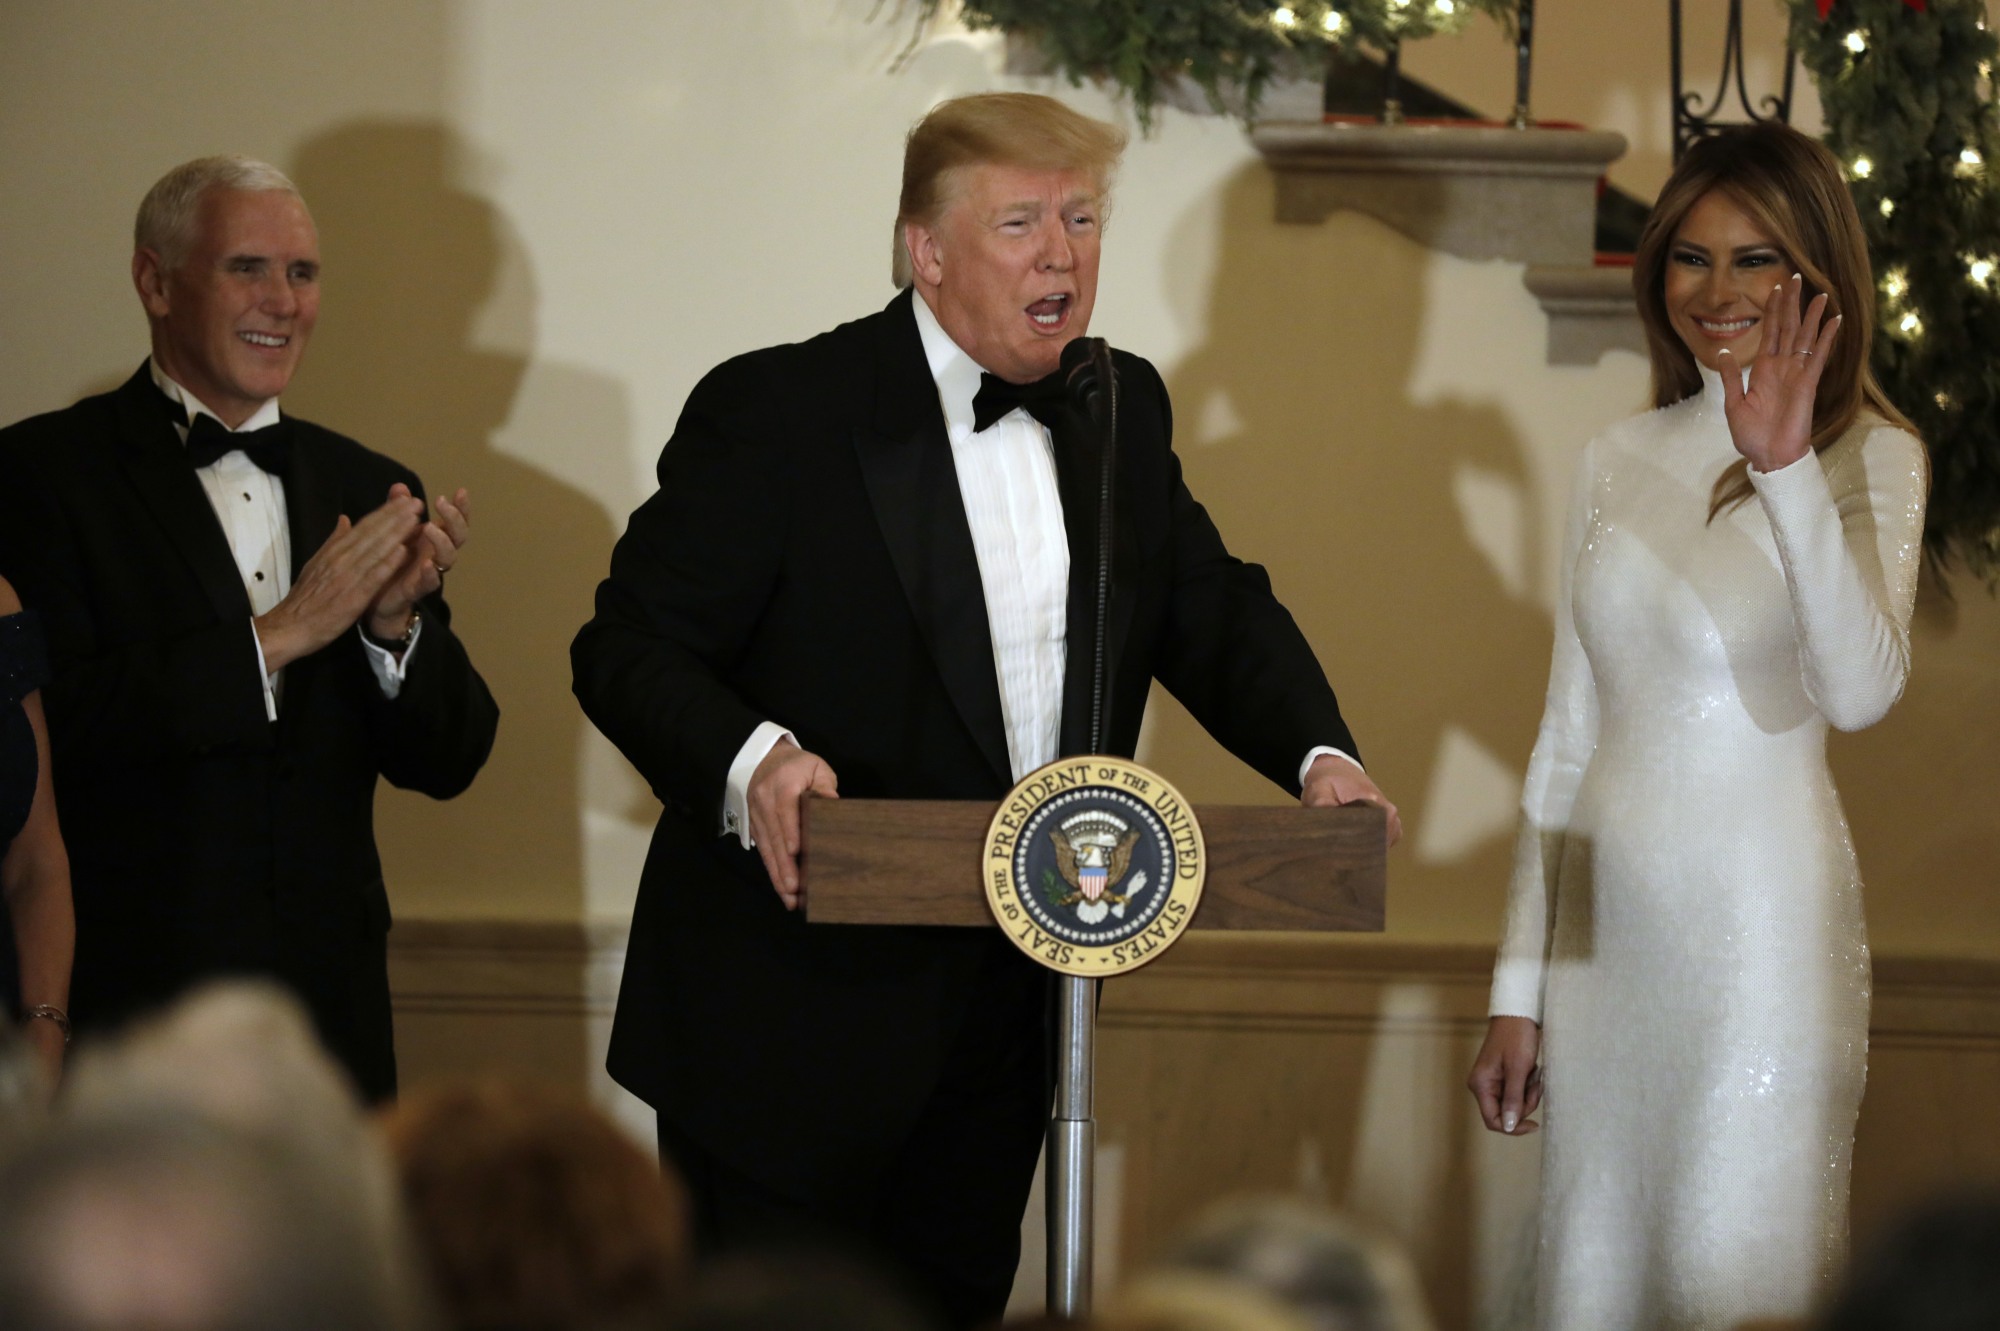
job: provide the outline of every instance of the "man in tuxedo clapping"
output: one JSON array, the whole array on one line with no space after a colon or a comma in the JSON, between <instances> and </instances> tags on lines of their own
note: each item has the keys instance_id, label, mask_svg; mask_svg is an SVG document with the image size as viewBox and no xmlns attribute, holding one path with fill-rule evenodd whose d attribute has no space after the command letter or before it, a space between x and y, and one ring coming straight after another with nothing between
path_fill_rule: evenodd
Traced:
<instances>
[{"instance_id":1,"label":"man in tuxedo clapping","mask_svg":"<svg viewBox=\"0 0 2000 1331\"><path fill-rule=\"evenodd\" d=\"M331 430L282 414L279 404L317 322L320 294L319 239L303 199L276 168L244 158L214 157L177 166L152 188L139 209L131 274L151 330L151 355L120 389L0 430L0 567L47 623L53 676L44 698L57 753L56 792L71 851L77 927L72 1016L82 1032L144 1010L207 975L247 973L274 976L305 1000L320 1035L371 1099L395 1091L385 948L390 913L372 829L377 778L446 799L469 785L493 744L498 709L451 627L441 585L470 537L471 501L462 489L427 508L415 473Z\"/></svg>"}]
</instances>

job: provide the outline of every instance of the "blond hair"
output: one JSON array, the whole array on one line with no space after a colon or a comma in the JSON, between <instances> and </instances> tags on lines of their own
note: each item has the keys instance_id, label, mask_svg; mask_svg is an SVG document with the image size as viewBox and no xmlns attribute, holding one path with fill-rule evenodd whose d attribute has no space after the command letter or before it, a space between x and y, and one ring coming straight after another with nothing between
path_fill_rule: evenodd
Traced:
<instances>
[{"instance_id":1,"label":"blond hair","mask_svg":"<svg viewBox=\"0 0 2000 1331\"><path fill-rule=\"evenodd\" d=\"M1082 115L1052 97L1021 93L986 93L955 98L939 104L914 126L907 137L895 234L893 280L899 288L912 284L912 265L902 233L906 223L933 223L954 198L958 172L975 165L998 165L1037 170L1082 172L1095 178L1100 195L1108 196L1128 136L1111 124Z\"/></svg>"},{"instance_id":2,"label":"blond hair","mask_svg":"<svg viewBox=\"0 0 2000 1331\"><path fill-rule=\"evenodd\" d=\"M1663 288L1673 242L1686 216L1703 197L1718 190L1773 239L1803 281L1802 302L1826 293L1825 319L1844 316L1817 389L1810 443L1817 452L1844 435L1865 410L1915 435L1915 428L1889 401L1869 368L1876 318L1875 287L1864 233L1836 158L1821 143L1783 124L1765 123L1730 129L1695 143L1664 186L1641 235L1635 257L1633 288L1651 359L1654 406L1664 407L1700 393L1703 381L1695 357L1672 327ZM1711 497L1710 520L1752 496L1747 463L1739 460L1718 478Z\"/></svg>"},{"instance_id":3,"label":"blond hair","mask_svg":"<svg viewBox=\"0 0 2000 1331\"><path fill-rule=\"evenodd\" d=\"M245 191L299 193L294 183L279 170L266 162L240 155L208 156L185 162L166 173L150 189L140 204L134 227L134 251L150 249L159 255L162 270L174 271L192 247L201 201L213 189L232 189Z\"/></svg>"}]
</instances>

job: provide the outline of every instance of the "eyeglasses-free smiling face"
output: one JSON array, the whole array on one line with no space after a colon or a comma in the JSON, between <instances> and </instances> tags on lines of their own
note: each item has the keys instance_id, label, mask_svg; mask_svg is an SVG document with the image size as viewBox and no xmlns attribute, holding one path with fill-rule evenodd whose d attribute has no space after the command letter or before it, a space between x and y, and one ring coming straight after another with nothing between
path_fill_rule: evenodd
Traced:
<instances>
[{"instance_id":1,"label":"eyeglasses-free smiling face","mask_svg":"<svg viewBox=\"0 0 2000 1331\"><path fill-rule=\"evenodd\" d=\"M915 278L947 335L982 368L1010 382L1028 383L1057 369L1064 344L1086 332L1094 305L1100 254L1102 207L1098 183L1086 173L984 164L961 169L950 199L934 223L910 222L905 229Z\"/></svg>"},{"instance_id":2,"label":"eyeglasses-free smiling face","mask_svg":"<svg viewBox=\"0 0 2000 1331\"><path fill-rule=\"evenodd\" d=\"M1788 281L1794 271L1793 259L1731 197L1717 189L1702 196L1683 218L1670 246L1664 278L1664 301L1670 324L1701 366L1720 371L1718 352L1727 347L1738 369L1748 366L1761 345L1765 305L1773 288Z\"/></svg>"},{"instance_id":3,"label":"eyeglasses-free smiling face","mask_svg":"<svg viewBox=\"0 0 2000 1331\"><path fill-rule=\"evenodd\" d=\"M280 395L296 370L318 316L320 259L315 227L302 201L290 192L211 189L200 201L195 237L177 266L169 272L151 249L135 255L134 278L154 327L154 353L160 368L233 427L241 424L265 401Z\"/></svg>"}]
</instances>

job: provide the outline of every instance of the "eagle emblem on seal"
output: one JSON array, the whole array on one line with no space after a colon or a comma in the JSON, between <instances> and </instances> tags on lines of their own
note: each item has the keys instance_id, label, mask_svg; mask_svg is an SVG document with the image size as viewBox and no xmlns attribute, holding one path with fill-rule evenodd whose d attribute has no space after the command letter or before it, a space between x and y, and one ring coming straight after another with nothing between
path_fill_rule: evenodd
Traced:
<instances>
[{"instance_id":1,"label":"eagle emblem on seal","mask_svg":"<svg viewBox=\"0 0 2000 1331\"><path fill-rule=\"evenodd\" d=\"M1088 924L1100 923L1108 914L1123 918L1127 904L1145 890L1148 880L1143 870L1134 875L1122 893L1118 890L1125 878L1134 850L1142 834L1121 818L1104 810L1091 810L1068 817L1049 833L1060 875L1073 891L1056 898L1054 904L1064 908L1074 907L1079 919Z\"/></svg>"}]
</instances>

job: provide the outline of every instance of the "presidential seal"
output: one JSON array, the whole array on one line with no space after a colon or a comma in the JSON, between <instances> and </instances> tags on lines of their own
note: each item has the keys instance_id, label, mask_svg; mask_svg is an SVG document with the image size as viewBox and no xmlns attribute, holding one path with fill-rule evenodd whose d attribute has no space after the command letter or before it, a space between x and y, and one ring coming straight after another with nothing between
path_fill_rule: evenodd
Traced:
<instances>
[{"instance_id":1,"label":"presidential seal","mask_svg":"<svg viewBox=\"0 0 2000 1331\"><path fill-rule=\"evenodd\" d=\"M1003 801L990 826L985 848L984 881L993 916L1017 946L1054 971L1085 978L1120 974L1156 958L1186 930L1200 897L1205 874L1205 848L1193 812L1176 790L1152 771L1121 757L1086 756L1061 759L1026 776Z\"/></svg>"}]
</instances>

